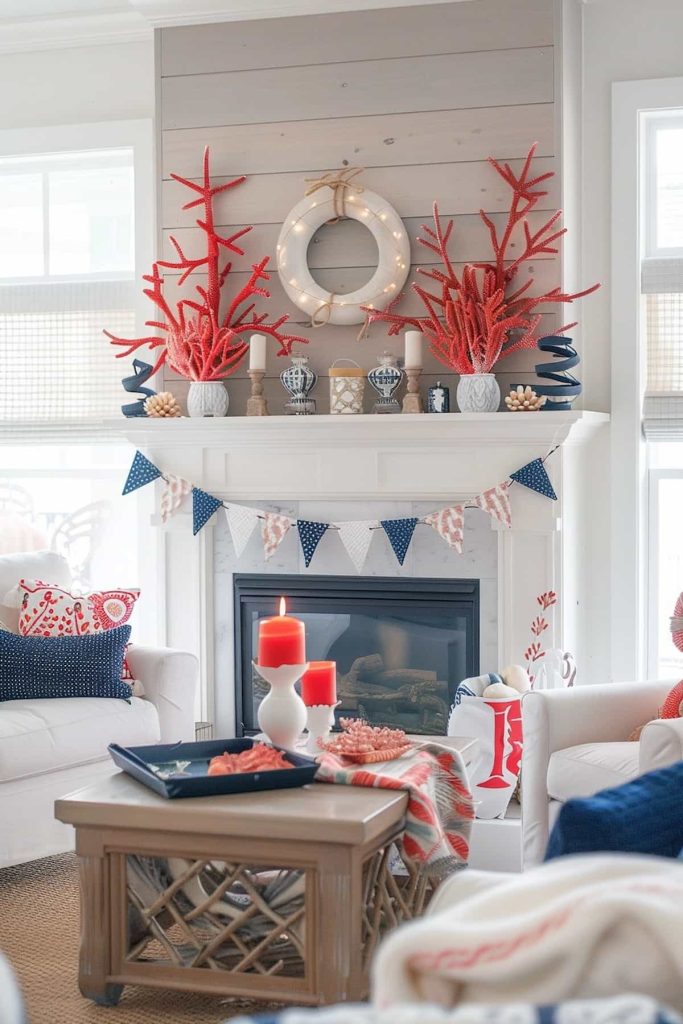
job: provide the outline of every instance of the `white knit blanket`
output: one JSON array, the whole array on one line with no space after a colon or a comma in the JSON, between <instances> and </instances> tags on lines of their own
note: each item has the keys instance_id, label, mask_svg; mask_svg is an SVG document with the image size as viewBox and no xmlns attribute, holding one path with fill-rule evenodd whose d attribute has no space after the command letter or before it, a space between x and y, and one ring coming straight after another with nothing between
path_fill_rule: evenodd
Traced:
<instances>
[{"instance_id":1,"label":"white knit blanket","mask_svg":"<svg viewBox=\"0 0 683 1024\"><path fill-rule=\"evenodd\" d=\"M536 1004L643 993L683 1012L683 862L658 858L601 854L560 858L445 908L441 902L439 912L398 929L385 940L376 956L373 974L373 999L379 1007L424 1001L440 1004L526 1002ZM457 900L456 879L451 886Z\"/></svg>"}]
</instances>

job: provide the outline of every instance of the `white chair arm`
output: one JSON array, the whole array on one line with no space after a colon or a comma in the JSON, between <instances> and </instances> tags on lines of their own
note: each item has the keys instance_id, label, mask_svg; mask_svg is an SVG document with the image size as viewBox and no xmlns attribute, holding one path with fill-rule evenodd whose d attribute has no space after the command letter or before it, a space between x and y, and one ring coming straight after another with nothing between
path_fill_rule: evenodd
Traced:
<instances>
[{"instance_id":1,"label":"white chair arm","mask_svg":"<svg viewBox=\"0 0 683 1024\"><path fill-rule=\"evenodd\" d=\"M653 721L647 724L641 733L639 747L639 768L642 773L669 766L683 760L683 718L675 719L661 719Z\"/></svg>"},{"instance_id":2,"label":"white chair arm","mask_svg":"<svg viewBox=\"0 0 683 1024\"><path fill-rule=\"evenodd\" d=\"M145 698L153 703L157 709L160 722L161 742L189 741L194 739L194 704L198 678L198 661L193 654L165 648L154 648L132 645L128 652L128 660L133 676L143 683Z\"/></svg>"},{"instance_id":3,"label":"white chair arm","mask_svg":"<svg viewBox=\"0 0 683 1024\"><path fill-rule=\"evenodd\" d=\"M486 891L510 879L511 875L506 873L471 869L457 871L442 882L434 894L426 911L427 915L436 914L453 909L466 900L482 891Z\"/></svg>"},{"instance_id":4,"label":"white chair arm","mask_svg":"<svg viewBox=\"0 0 683 1024\"><path fill-rule=\"evenodd\" d=\"M627 740L634 730L656 716L659 707L671 687L670 681L586 685L559 690L528 692L522 700L523 740L522 773L522 839L524 868L543 861L549 835L549 824L547 782L548 765L551 754L558 750L585 743Z\"/></svg>"}]
</instances>

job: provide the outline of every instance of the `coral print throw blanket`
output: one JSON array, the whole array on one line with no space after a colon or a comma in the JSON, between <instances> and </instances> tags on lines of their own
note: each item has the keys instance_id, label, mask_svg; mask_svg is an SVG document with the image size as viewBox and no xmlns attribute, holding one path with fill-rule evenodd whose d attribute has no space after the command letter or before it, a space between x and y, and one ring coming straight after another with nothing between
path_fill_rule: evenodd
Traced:
<instances>
[{"instance_id":1,"label":"coral print throw blanket","mask_svg":"<svg viewBox=\"0 0 683 1024\"><path fill-rule=\"evenodd\" d=\"M405 827L400 846L403 858L435 878L441 878L467 864L471 823L474 816L473 803L462 758L458 751L430 742L413 748L393 760L361 766L338 754L323 753L315 782L375 787L408 791L408 799Z\"/></svg>"},{"instance_id":2,"label":"coral print throw blanket","mask_svg":"<svg viewBox=\"0 0 683 1024\"><path fill-rule=\"evenodd\" d=\"M559 858L520 876L494 876L487 886L471 884L484 876L479 872L463 872L438 889L427 916L391 933L378 950L373 969L373 998L380 1007L424 1001L450 1006L462 1003L511 1003L525 1001L539 1005L580 998L606 998L634 992L650 996L680 1012L683 1008L683 866L679 860L629 855L590 854Z\"/></svg>"}]
</instances>

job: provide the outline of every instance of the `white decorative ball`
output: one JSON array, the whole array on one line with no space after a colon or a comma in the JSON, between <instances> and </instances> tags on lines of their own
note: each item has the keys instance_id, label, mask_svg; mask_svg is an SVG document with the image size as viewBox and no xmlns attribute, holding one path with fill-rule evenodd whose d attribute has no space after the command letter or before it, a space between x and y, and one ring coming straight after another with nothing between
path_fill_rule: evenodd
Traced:
<instances>
[{"instance_id":1,"label":"white decorative ball","mask_svg":"<svg viewBox=\"0 0 683 1024\"><path fill-rule=\"evenodd\" d=\"M503 669L500 674L505 684L509 687L511 687L519 693L526 693L531 687L529 677L525 668L520 665L510 665Z\"/></svg>"},{"instance_id":2,"label":"white decorative ball","mask_svg":"<svg viewBox=\"0 0 683 1024\"><path fill-rule=\"evenodd\" d=\"M482 696L485 698L498 699L517 699L520 695L518 691L503 683L493 683L485 689Z\"/></svg>"}]
</instances>

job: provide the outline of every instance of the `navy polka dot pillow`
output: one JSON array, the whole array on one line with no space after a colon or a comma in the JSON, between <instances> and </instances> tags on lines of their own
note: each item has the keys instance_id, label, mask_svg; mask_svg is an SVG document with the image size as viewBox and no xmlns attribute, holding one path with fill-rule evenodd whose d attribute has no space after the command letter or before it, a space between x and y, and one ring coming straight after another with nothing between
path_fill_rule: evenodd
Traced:
<instances>
[{"instance_id":1,"label":"navy polka dot pillow","mask_svg":"<svg viewBox=\"0 0 683 1024\"><path fill-rule=\"evenodd\" d=\"M0 630L0 701L27 699L77 697L98 697L130 699L130 687L121 680L125 648L131 632L131 626L124 625L114 629L82 636L26 637Z\"/></svg>"}]
</instances>

